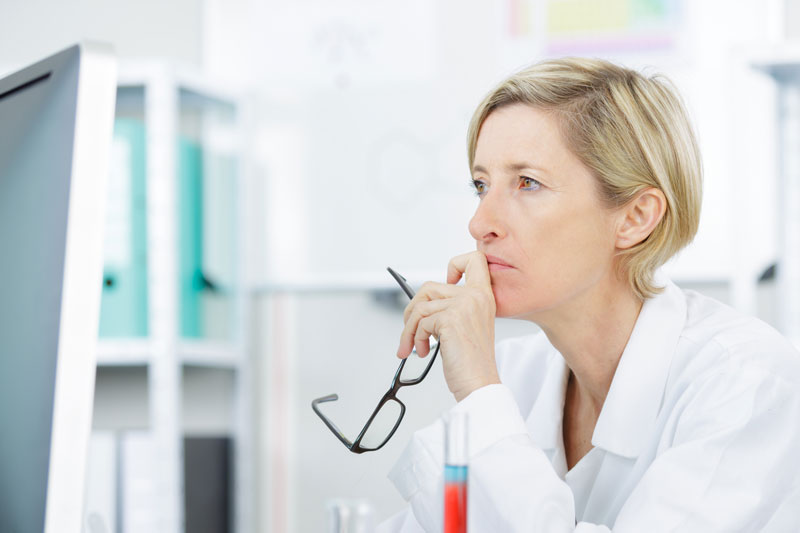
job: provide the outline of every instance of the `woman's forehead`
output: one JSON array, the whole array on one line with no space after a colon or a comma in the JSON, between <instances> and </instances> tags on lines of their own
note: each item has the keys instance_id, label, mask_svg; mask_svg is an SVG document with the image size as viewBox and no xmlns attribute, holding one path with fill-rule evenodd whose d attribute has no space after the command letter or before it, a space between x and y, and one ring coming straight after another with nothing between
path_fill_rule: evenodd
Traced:
<instances>
[{"instance_id":1,"label":"woman's forehead","mask_svg":"<svg viewBox=\"0 0 800 533\"><path fill-rule=\"evenodd\" d=\"M478 136L473 167L473 172L480 171L484 172L529 169L550 172L556 167L568 162L573 159L572 163L578 162L576 157L569 151L562 137L557 119L553 114L525 104L514 104L496 109L485 119Z\"/></svg>"}]
</instances>

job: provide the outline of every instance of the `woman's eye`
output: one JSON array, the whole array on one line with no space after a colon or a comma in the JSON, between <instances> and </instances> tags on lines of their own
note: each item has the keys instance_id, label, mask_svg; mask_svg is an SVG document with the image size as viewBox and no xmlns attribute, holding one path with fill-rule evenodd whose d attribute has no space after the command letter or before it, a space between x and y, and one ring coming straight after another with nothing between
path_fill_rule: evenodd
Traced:
<instances>
[{"instance_id":1,"label":"woman's eye","mask_svg":"<svg viewBox=\"0 0 800 533\"><path fill-rule=\"evenodd\" d=\"M472 187L474 191L477 196L481 196L486 191L486 187L487 187L485 183L479 180L472 180L471 183Z\"/></svg>"},{"instance_id":2,"label":"woman's eye","mask_svg":"<svg viewBox=\"0 0 800 533\"><path fill-rule=\"evenodd\" d=\"M526 177L521 177L520 182L525 190L534 190L538 189L541 185L537 180L532 178Z\"/></svg>"}]
</instances>

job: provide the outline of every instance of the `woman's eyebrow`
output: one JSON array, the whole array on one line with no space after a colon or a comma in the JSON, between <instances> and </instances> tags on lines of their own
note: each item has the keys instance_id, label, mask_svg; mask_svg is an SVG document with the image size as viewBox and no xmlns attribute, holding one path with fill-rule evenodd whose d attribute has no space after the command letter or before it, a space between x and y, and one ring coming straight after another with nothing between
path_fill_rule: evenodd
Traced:
<instances>
[{"instance_id":1,"label":"woman's eyebrow","mask_svg":"<svg viewBox=\"0 0 800 533\"><path fill-rule=\"evenodd\" d=\"M547 170L539 166L524 162L514 163L506 165L505 169L509 171L513 171L515 172L528 169L536 170L547 174ZM481 165L473 165L473 174L479 172L488 173L487 169Z\"/></svg>"}]
</instances>

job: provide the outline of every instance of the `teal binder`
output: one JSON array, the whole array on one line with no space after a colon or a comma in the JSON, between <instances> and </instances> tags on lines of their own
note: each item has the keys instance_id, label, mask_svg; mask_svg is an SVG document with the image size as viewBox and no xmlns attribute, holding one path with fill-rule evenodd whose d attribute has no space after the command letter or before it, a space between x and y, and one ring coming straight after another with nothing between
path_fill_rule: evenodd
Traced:
<instances>
[{"instance_id":1,"label":"teal binder","mask_svg":"<svg viewBox=\"0 0 800 533\"><path fill-rule=\"evenodd\" d=\"M203 248L203 219L202 215L203 197L203 153L200 145L185 137L180 137L178 141L179 162L178 160L179 248L178 253L179 257L180 311L180 335L185 338L202 338L204 331L202 308L202 295L205 285L202 268Z\"/></svg>"},{"instance_id":2,"label":"teal binder","mask_svg":"<svg viewBox=\"0 0 800 533\"><path fill-rule=\"evenodd\" d=\"M101 337L146 337L148 333L148 314L146 194L146 135L144 123L137 119L117 118L114 127L115 159L111 165L115 169L110 178L105 249L105 259L99 333Z\"/></svg>"},{"instance_id":3,"label":"teal binder","mask_svg":"<svg viewBox=\"0 0 800 533\"><path fill-rule=\"evenodd\" d=\"M178 270L180 290L180 333L183 338L230 340L234 330L234 310L233 289L236 283L236 200L236 158L218 154L204 148L193 139L181 135L178 140L179 248Z\"/></svg>"}]
</instances>

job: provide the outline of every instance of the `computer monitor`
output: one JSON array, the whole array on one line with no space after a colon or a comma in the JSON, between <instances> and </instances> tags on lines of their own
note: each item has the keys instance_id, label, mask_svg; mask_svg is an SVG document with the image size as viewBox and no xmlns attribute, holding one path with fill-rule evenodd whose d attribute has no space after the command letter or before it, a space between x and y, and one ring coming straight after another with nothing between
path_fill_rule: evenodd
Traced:
<instances>
[{"instance_id":1,"label":"computer monitor","mask_svg":"<svg viewBox=\"0 0 800 533\"><path fill-rule=\"evenodd\" d=\"M102 250L106 184L111 145L116 88L116 65L109 47L97 44L77 44L0 80L0 302L0 532L77 533L82 530L84 485L91 421L102 274Z\"/></svg>"}]
</instances>

